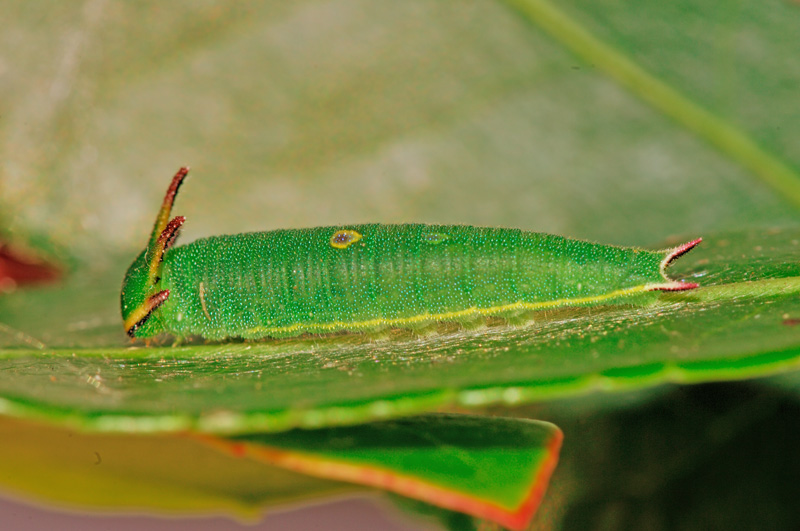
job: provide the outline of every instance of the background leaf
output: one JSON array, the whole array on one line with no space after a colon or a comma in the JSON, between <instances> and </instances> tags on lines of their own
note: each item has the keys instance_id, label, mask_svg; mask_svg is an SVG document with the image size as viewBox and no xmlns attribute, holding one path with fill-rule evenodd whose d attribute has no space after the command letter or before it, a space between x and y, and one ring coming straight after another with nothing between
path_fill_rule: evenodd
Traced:
<instances>
[{"instance_id":1,"label":"background leaf","mask_svg":"<svg viewBox=\"0 0 800 531\"><path fill-rule=\"evenodd\" d=\"M276 467L231 458L202 444L183 437L167 436L125 436L86 433L0 417L0 451L4 457L0 466L3 490L67 508L87 508L104 511L155 511L159 513L212 515L222 513L234 514L247 519L256 519L265 506L352 491L346 484L318 479Z\"/></svg>"},{"instance_id":2,"label":"background leaf","mask_svg":"<svg viewBox=\"0 0 800 531\"><path fill-rule=\"evenodd\" d=\"M419 0L382 5L356 0L318 1L232 6L221 2L130 5L96 0L43 13L38 7L9 3L6 13L16 26L2 38L7 54L2 109L4 133L2 211L13 227L38 228L95 262L118 249L132 254L142 246L168 178L182 162L196 168L177 208L188 217L183 241L210 234L364 221L414 221L516 226L623 244L656 242L673 233L707 233L735 227L797 220L792 205L694 134L688 132L567 51L500 2ZM609 1L569 9L576 19L659 77L735 123L795 164L800 157L790 141L797 127L787 106L797 71L781 61L797 61L784 40L800 15L792 3L774 0L740 16L717 17L713 1L700 5L686 0L666 10L654 1L636 3L634 9ZM774 58L776 69L766 66L763 58Z\"/></svg>"},{"instance_id":3,"label":"background leaf","mask_svg":"<svg viewBox=\"0 0 800 531\"><path fill-rule=\"evenodd\" d=\"M555 426L537 421L458 415L427 415L400 420L325 430L297 430L276 434L253 434L230 439L184 434L180 435L144 436L88 434L0 417L0 454L7 456L0 465L0 484L5 490L68 508L198 515L232 514L253 521L265 507L362 490L364 486L381 488L519 529L524 528L539 505L557 461L562 434Z\"/></svg>"},{"instance_id":4,"label":"background leaf","mask_svg":"<svg viewBox=\"0 0 800 531\"><path fill-rule=\"evenodd\" d=\"M341 480L375 487L493 522L512 529L526 529L540 503L558 458L562 435L558 427L544 422L459 415L423 415L400 420L363 424L359 426L321 430L295 430L278 434L252 434L230 438L199 437L203 440L232 454L306 473L318 477Z\"/></svg>"}]
</instances>

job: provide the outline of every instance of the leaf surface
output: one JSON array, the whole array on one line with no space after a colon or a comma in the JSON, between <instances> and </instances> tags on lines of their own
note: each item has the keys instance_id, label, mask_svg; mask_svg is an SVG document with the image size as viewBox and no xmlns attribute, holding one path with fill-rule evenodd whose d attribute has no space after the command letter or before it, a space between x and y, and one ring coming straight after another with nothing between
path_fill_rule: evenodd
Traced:
<instances>
[{"instance_id":1,"label":"leaf surface","mask_svg":"<svg viewBox=\"0 0 800 531\"><path fill-rule=\"evenodd\" d=\"M370 423L357 426L312 430L295 430L278 434L250 434L227 439L202 436L201 440L235 455L323 478L334 479L380 488L441 507L490 520L512 529L525 529L538 507L557 461L562 438L560 430L551 424L535 421L457 415L424 415L401 420Z\"/></svg>"},{"instance_id":2,"label":"leaf surface","mask_svg":"<svg viewBox=\"0 0 800 531\"><path fill-rule=\"evenodd\" d=\"M560 430L547 422L461 415L425 415L398 420L319 430L295 430L278 434L251 434L228 439L195 434L134 436L123 434L87 433L0 417L0 455L9 456L0 461L0 484L4 490L71 508L89 508L106 511L156 511L162 514L209 515L222 512L253 520L267 506L351 492L361 486L382 489L478 518L491 520L513 529L522 529L528 524L541 501L558 458L562 437Z\"/></svg>"},{"instance_id":3,"label":"leaf surface","mask_svg":"<svg viewBox=\"0 0 800 531\"><path fill-rule=\"evenodd\" d=\"M747 378L796 368L800 354L800 330L791 318L800 315L797 231L786 230L709 236L701 247L678 262L672 273L700 283L702 288L688 292L657 295L641 304L540 312L533 323L515 328L496 322L482 330L470 331L444 326L438 335L421 338L402 330L385 342L358 335L257 342L153 347L121 347L125 340L118 323L100 324L71 306L71 294L90 287L71 287L0 299L0 311L9 317L6 345L0 352L0 403L7 414L45 418L92 430L136 432L194 430L212 433L262 432L357 423L424 412L443 407L478 407L498 403L511 405L584 393L594 390L626 390L669 382L694 382ZM55 317L37 330L23 327L32 315L49 314ZM72 347L84 334L95 347ZM33 349L23 340L29 336L47 347ZM83 300L97 300L102 297L88 293ZM60 348L58 330L66 331Z\"/></svg>"},{"instance_id":4,"label":"leaf surface","mask_svg":"<svg viewBox=\"0 0 800 531\"><path fill-rule=\"evenodd\" d=\"M149 435L145 436L89 433L0 416L0 485L3 491L69 509L89 509L106 512L118 511L155 512L162 514L192 514L196 516L229 513L251 520L258 517L265 507L350 492L354 490L343 483L323 480L277 467L232 458L195 441L175 435Z\"/></svg>"}]
</instances>

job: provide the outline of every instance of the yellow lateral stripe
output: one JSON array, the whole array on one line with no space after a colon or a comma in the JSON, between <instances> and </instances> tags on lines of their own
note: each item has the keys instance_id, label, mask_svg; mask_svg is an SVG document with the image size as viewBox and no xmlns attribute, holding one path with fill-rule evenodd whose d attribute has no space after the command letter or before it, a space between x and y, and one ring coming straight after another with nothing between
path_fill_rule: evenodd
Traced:
<instances>
[{"instance_id":1,"label":"yellow lateral stripe","mask_svg":"<svg viewBox=\"0 0 800 531\"><path fill-rule=\"evenodd\" d=\"M258 327L247 330L249 334L265 332L270 333L287 333L302 330L313 333L319 331L325 332L348 329L353 330L386 326L399 328L416 323L430 321L451 321L459 318L477 315L490 316L517 310L536 310L560 306L588 304L648 291L652 291L657 285L652 283L618 290L598 296L530 303L520 302L505 305L486 308L473 307L468 309L438 314L422 314L404 318L388 319L374 319L365 321L347 322L338 321L326 323L312 324L303 324L299 323L281 327Z\"/></svg>"},{"instance_id":2,"label":"yellow lateral stripe","mask_svg":"<svg viewBox=\"0 0 800 531\"><path fill-rule=\"evenodd\" d=\"M145 317L151 312L150 308L147 304L148 299L144 299L146 300L142 304L132 311L128 318L124 320L123 326L126 333L137 323Z\"/></svg>"}]
</instances>

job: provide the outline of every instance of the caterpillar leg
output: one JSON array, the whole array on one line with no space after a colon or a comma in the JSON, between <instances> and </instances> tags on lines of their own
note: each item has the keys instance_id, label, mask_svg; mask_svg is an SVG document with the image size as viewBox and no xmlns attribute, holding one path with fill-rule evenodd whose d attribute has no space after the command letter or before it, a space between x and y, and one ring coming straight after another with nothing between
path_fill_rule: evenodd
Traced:
<instances>
[{"instance_id":1,"label":"caterpillar leg","mask_svg":"<svg viewBox=\"0 0 800 531\"><path fill-rule=\"evenodd\" d=\"M504 319L507 325L513 327L523 327L528 326L534 322L535 320L533 312L520 311L501 315L502 319Z\"/></svg>"},{"instance_id":2,"label":"caterpillar leg","mask_svg":"<svg viewBox=\"0 0 800 531\"><path fill-rule=\"evenodd\" d=\"M457 321L460 326L464 329L470 331L479 331L488 328L488 321L486 317L479 315L470 317L464 318Z\"/></svg>"},{"instance_id":3,"label":"caterpillar leg","mask_svg":"<svg viewBox=\"0 0 800 531\"><path fill-rule=\"evenodd\" d=\"M176 335L174 338L172 345L171 345L173 348L181 346L185 343L186 339L185 337Z\"/></svg>"},{"instance_id":4,"label":"caterpillar leg","mask_svg":"<svg viewBox=\"0 0 800 531\"><path fill-rule=\"evenodd\" d=\"M408 329L415 335L421 337L425 337L432 336L438 334L438 323L435 321L421 321L408 325Z\"/></svg>"},{"instance_id":5,"label":"caterpillar leg","mask_svg":"<svg viewBox=\"0 0 800 531\"><path fill-rule=\"evenodd\" d=\"M377 327L365 330L363 332L366 337L373 341L377 341L381 342L389 340L391 337L391 328L385 326L383 327Z\"/></svg>"}]
</instances>

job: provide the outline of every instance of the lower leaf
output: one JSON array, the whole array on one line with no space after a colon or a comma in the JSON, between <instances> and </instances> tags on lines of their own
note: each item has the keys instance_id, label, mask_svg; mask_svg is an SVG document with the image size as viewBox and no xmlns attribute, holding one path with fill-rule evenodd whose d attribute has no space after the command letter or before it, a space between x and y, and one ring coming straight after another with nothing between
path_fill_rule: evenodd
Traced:
<instances>
[{"instance_id":1,"label":"lower leaf","mask_svg":"<svg viewBox=\"0 0 800 531\"><path fill-rule=\"evenodd\" d=\"M563 435L555 425L540 421L460 415L431 414L397 420L317 430L297 430L274 434L250 434L227 438L204 435L191 435L232 454L322 478L333 479L379 488L441 507L492 521L512 529L525 529L537 510L557 461Z\"/></svg>"}]
</instances>

